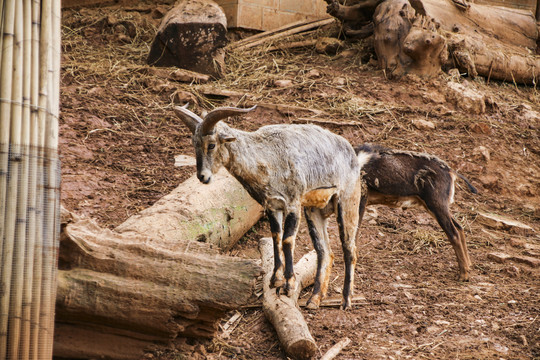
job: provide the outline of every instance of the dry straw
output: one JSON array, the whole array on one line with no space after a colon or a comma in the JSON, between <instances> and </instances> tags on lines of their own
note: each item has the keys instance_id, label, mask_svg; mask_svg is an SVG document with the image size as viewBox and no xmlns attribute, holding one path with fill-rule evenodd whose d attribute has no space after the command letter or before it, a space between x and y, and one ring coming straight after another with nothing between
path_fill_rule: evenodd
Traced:
<instances>
[{"instance_id":1,"label":"dry straw","mask_svg":"<svg viewBox=\"0 0 540 360\"><path fill-rule=\"evenodd\" d=\"M57 152L58 134L60 47L60 0L5 0L0 3L1 24L0 109L0 286L4 291L0 295L0 359L44 359L52 357L56 261L58 242L58 156Z\"/></svg>"}]
</instances>

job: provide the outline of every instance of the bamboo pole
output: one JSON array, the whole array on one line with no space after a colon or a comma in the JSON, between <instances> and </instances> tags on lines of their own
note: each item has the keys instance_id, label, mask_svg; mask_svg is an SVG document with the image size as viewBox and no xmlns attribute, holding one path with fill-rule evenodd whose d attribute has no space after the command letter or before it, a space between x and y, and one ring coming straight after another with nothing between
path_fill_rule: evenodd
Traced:
<instances>
[{"instance_id":1,"label":"bamboo pole","mask_svg":"<svg viewBox=\"0 0 540 360\"><path fill-rule=\"evenodd\" d=\"M57 256L59 249L60 219L60 170L58 152L59 124L58 125L60 105L59 98L60 90L61 34L61 5L60 0L53 0L51 9L52 43L51 51L52 55L51 64L51 74L50 93L52 102L50 107L51 111L50 122L47 127L49 134L46 139L46 147L50 152L49 181L48 191L49 195L48 205L49 209L49 219L51 226L50 238L52 245L46 258L49 262L49 270L51 273L51 282L48 307L48 320L47 357L51 359L53 355L54 327L54 321L56 298L57 262Z\"/></svg>"},{"instance_id":2,"label":"bamboo pole","mask_svg":"<svg viewBox=\"0 0 540 360\"><path fill-rule=\"evenodd\" d=\"M11 129L11 110L13 67L13 54L15 10L16 0L7 0L3 8L4 12L2 21L4 26L2 49L2 59L0 81L0 125L0 248L0 259L1 263L0 274L0 288L5 289L0 295L0 359L5 359L7 355L7 338L9 295L9 279L4 283L5 274L11 271L11 251L9 241L9 232L6 228L7 204L9 160L9 148Z\"/></svg>"},{"instance_id":3,"label":"bamboo pole","mask_svg":"<svg viewBox=\"0 0 540 360\"><path fill-rule=\"evenodd\" d=\"M22 206L21 201L26 201L23 195L26 179L22 177L23 165L25 161L23 139L23 121L24 63L23 43L24 39L23 12L22 2L17 1L15 12L15 22L13 68L14 81L13 85L11 121L11 151L8 184L8 195L6 207L6 232L10 231L6 237L6 245L12 242L11 269L2 274L3 281L8 281L10 298L7 304L9 317L8 328L8 358L15 360L19 358L19 347L21 323L22 294L24 267L24 255L25 233L26 206Z\"/></svg>"},{"instance_id":4,"label":"bamboo pole","mask_svg":"<svg viewBox=\"0 0 540 360\"><path fill-rule=\"evenodd\" d=\"M36 352L34 356L41 357L46 351L46 344L44 340L48 326L47 320L48 314L44 309L49 306L45 306L46 299L50 285L50 280L46 278L48 273L46 270L47 263L45 256L48 248L47 229L48 220L46 217L45 205L46 207L46 177L45 173L47 165L46 161L47 153L45 146L45 137L48 113L49 77L48 71L50 38L50 21L51 1L47 0L41 2L40 32L39 77L39 120L38 124L39 134L38 145L39 143L39 164L38 168L41 186L38 186L38 207L43 211L39 219L38 230L40 233L40 240L36 248L39 266L36 264L36 270L35 275L38 282L40 299L37 311L39 326L33 336L36 342Z\"/></svg>"},{"instance_id":5,"label":"bamboo pole","mask_svg":"<svg viewBox=\"0 0 540 360\"><path fill-rule=\"evenodd\" d=\"M40 318L40 341L38 349L40 356L52 357L52 341L54 322L54 270L56 266L57 230L58 207L57 196L58 187L57 182L58 108L58 102L56 92L59 86L58 82L59 60L56 47L60 42L54 37L60 33L56 28L59 23L59 13L55 3L57 1L45 0L41 3L43 11L41 19L42 23L42 38L48 43L42 59L47 61L41 64L48 70L47 88L48 95L46 99L48 111L45 118L45 172L44 225L42 290ZM44 44L42 40L42 48Z\"/></svg>"},{"instance_id":6,"label":"bamboo pole","mask_svg":"<svg viewBox=\"0 0 540 360\"><path fill-rule=\"evenodd\" d=\"M41 290L42 252L42 224L43 190L42 173L43 175L43 144L42 140L43 125L41 124L44 110L39 107L41 86L40 85L41 76L40 67L41 41L40 37L41 27L41 4L40 0L32 0L32 21L33 25L32 32L32 81L31 100L33 105L32 120L32 164L33 176L31 180L35 186L31 187L32 198L33 211L30 211L29 231L33 239L34 247L33 245L34 258L32 271L30 277L27 281L31 283L31 297L30 318L31 318L29 342L29 359L38 360L39 330L40 326Z\"/></svg>"},{"instance_id":7,"label":"bamboo pole","mask_svg":"<svg viewBox=\"0 0 540 360\"><path fill-rule=\"evenodd\" d=\"M13 257L13 273L11 283L11 299L9 312L10 316L9 327L9 358L15 360L20 358L27 359L22 354L23 349L22 342L23 313L25 306L23 300L23 296L26 286L25 280L26 266L27 225L28 219L27 215L28 203L29 167L30 123L30 81L31 61L31 42L32 22L29 0L18 2L16 31L15 40L21 43L22 71L23 76L22 83L21 125L20 148L20 172L17 205L17 215L15 231L15 245Z\"/></svg>"},{"instance_id":8,"label":"bamboo pole","mask_svg":"<svg viewBox=\"0 0 540 360\"><path fill-rule=\"evenodd\" d=\"M33 278L34 267L36 235L36 214L37 158L37 110L34 106L38 103L39 65L38 57L39 49L39 5L39 1L24 0L25 12L25 34L29 34L28 39L25 43L28 47L26 51L30 63L26 65L30 67L28 74L29 87L27 95L29 96L29 106L27 107L30 124L28 154L29 158L28 181L27 218L26 246L25 250L24 277L22 312L21 349L21 359L31 359L31 328L33 321L37 317L32 317L32 307L35 301L33 294Z\"/></svg>"}]
</instances>

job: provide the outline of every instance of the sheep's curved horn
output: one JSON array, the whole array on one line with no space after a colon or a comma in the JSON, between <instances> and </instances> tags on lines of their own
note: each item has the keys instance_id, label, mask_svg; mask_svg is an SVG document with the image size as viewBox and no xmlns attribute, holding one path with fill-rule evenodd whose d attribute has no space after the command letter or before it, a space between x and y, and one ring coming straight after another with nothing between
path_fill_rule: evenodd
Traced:
<instances>
[{"instance_id":1,"label":"sheep's curved horn","mask_svg":"<svg viewBox=\"0 0 540 360\"><path fill-rule=\"evenodd\" d=\"M211 133L216 124L221 120L228 117L240 114L249 112L255 109L257 106L255 106L248 108L223 107L217 108L208 113L204 118L202 125L202 133L207 134Z\"/></svg>"},{"instance_id":2,"label":"sheep's curved horn","mask_svg":"<svg viewBox=\"0 0 540 360\"><path fill-rule=\"evenodd\" d=\"M187 103L184 107L176 106L173 109L178 117L179 117L190 130L193 134L198 124L202 123L203 121L199 116L187 109L188 104Z\"/></svg>"}]
</instances>

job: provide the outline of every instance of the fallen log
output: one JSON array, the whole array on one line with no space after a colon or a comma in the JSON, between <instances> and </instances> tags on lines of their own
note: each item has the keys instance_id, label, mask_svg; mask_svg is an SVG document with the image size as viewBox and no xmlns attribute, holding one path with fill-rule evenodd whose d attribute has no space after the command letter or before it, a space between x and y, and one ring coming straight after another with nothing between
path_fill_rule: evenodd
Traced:
<instances>
[{"instance_id":1,"label":"fallen log","mask_svg":"<svg viewBox=\"0 0 540 360\"><path fill-rule=\"evenodd\" d=\"M262 267L265 274L263 280L263 308L266 318L271 322L275 329L282 347L288 356L294 359L308 359L314 356L317 350L316 344L310 333L309 329L301 312L297 306L297 300L300 293L303 288L313 283L315 278L317 262L316 253L313 251L303 257L295 266L295 274L297 283L297 287L291 297L276 294L276 289L270 289L270 279L272 275L273 263L273 246L272 239L268 238L262 238L259 244L262 262Z\"/></svg>"},{"instance_id":2,"label":"fallen log","mask_svg":"<svg viewBox=\"0 0 540 360\"><path fill-rule=\"evenodd\" d=\"M174 250L159 246L154 239L139 235L123 235L111 230L101 228L90 220L80 220L65 226L60 248L58 284L56 308L56 321L65 331L56 331L54 356L74 358L83 358L91 352L93 357L101 357L119 347L140 345L137 349L140 357L156 342L165 344L179 336L212 337L216 331L218 322L228 310L240 307L247 302L253 291L255 277L260 273L260 267L253 261L220 255L206 244L195 242L184 242ZM74 333L99 335L103 333L115 335L115 343L98 348L90 342L87 347L73 349L70 340Z\"/></svg>"},{"instance_id":3,"label":"fallen log","mask_svg":"<svg viewBox=\"0 0 540 360\"><path fill-rule=\"evenodd\" d=\"M194 176L188 179L169 194L163 197L152 206L131 217L114 230L120 234L127 235L145 235L154 243L171 250L183 249L185 242L196 241L210 244L224 251L228 250L259 220L263 213L262 208L256 201L252 199L239 182L230 175L224 168L213 176L212 183L204 185Z\"/></svg>"}]
</instances>

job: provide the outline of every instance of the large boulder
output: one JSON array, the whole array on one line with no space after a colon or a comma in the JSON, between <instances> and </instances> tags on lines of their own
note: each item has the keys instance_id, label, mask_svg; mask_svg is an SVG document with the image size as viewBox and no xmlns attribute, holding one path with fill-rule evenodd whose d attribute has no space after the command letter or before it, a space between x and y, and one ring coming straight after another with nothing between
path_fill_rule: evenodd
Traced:
<instances>
[{"instance_id":1,"label":"large boulder","mask_svg":"<svg viewBox=\"0 0 540 360\"><path fill-rule=\"evenodd\" d=\"M211 0L186 0L181 2L168 12L162 21L152 45L147 60L148 64L156 66L173 66L219 77L221 74L224 62L224 47L227 43L226 35L227 31L227 24L225 15L220 7Z\"/></svg>"}]
</instances>

